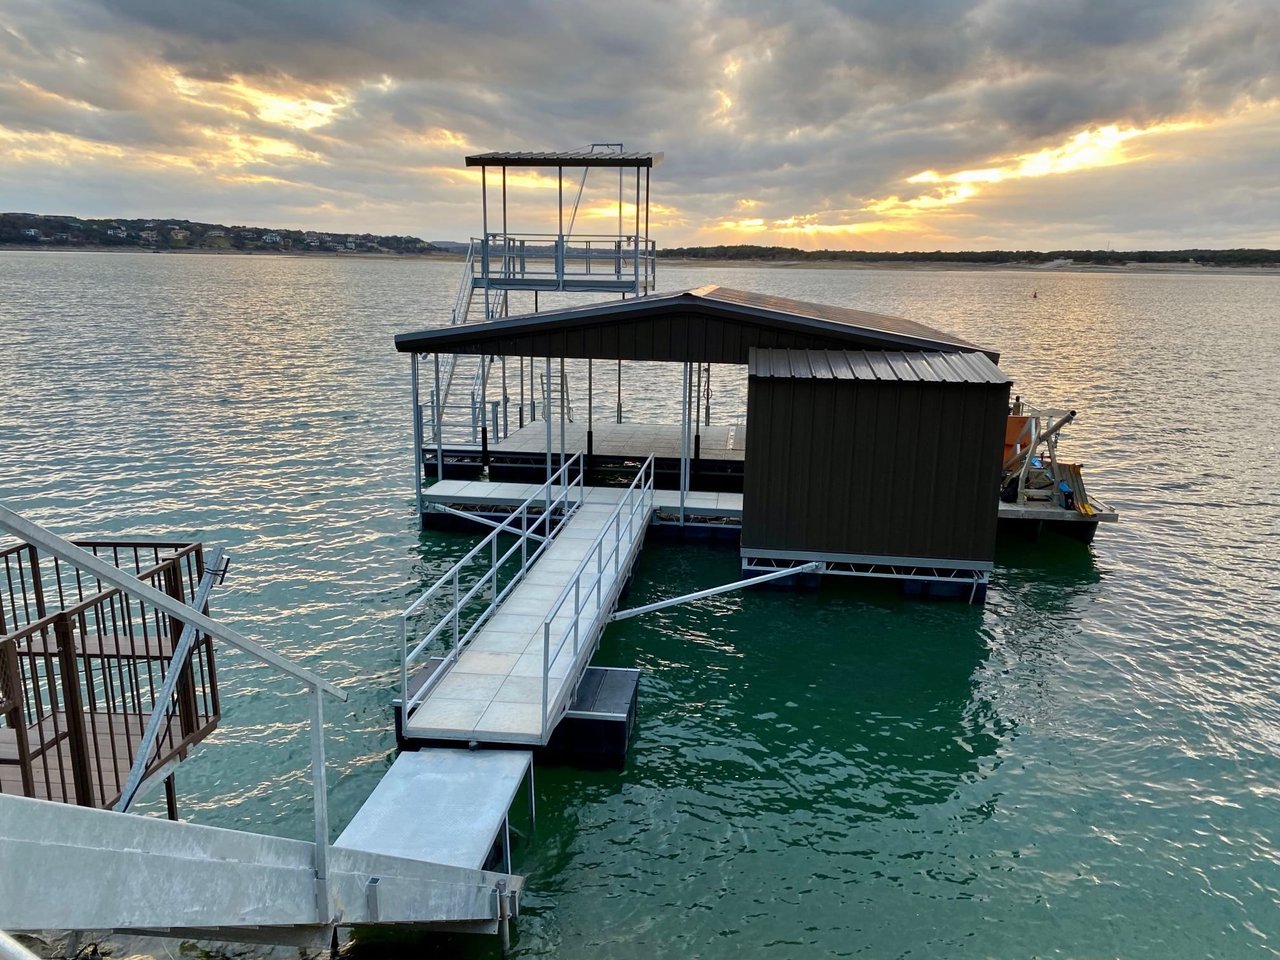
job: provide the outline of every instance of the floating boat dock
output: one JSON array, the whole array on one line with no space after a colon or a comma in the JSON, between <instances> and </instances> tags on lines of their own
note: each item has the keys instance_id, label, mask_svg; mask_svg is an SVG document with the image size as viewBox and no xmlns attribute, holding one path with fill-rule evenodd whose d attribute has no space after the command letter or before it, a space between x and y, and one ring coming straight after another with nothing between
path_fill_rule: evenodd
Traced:
<instances>
[{"instance_id":1,"label":"floating boat dock","mask_svg":"<svg viewBox=\"0 0 1280 960\"><path fill-rule=\"evenodd\" d=\"M324 739L325 704L347 692L208 616L209 595L228 572L219 550L206 561L200 544L72 544L0 506L0 529L20 541L0 557L0 930L113 929L185 936L327 947L339 927L391 924L405 930L507 933L525 883L513 861L510 817L524 790L534 821L534 762L622 763L637 717L639 671L592 665L609 622L769 581L842 576L884 578L980 602L993 567L997 524L1060 525L1086 540L1116 514L1085 495L1078 465L1057 463L1056 435L1075 416L1013 409L999 353L912 320L713 286L657 295L655 242L649 237L649 174L661 156L598 144L583 152L481 154L466 159L482 173L483 234L472 241L447 325L397 336L395 349L410 356L416 507L423 527L460 525L484 535L418 595L400 617L395 732L402 751L335 842L331 841ZM214 641L239 649L304 686L308 694L314 839L299 841L181 823L171 775L220 721ZM743 579L631 609L620 609L649 531L722 534L738 548ZM507 167L555 168L560 200L555 234L520 234L508 231ZM668 365L679 373L678 424L625 421L622 362ZM576 209L565 211L565 170L600 174L617 177L618 225L613 235L573 235ZM713 364L746 372L747 414L743 423L712 423L709 387ZM595 364L616 364L614 417L597 421ZM540 292L621 295L611 302L539 310ZM166 782L170 822L130 811L138 796ZM565 360L586 362L588 389L575 417ZM501 174L501 227L490 228L489 182ZM516 295L533 299L531 312L511 312ZM509 367L520 387L513 405Z\"/></svg>"}]
</instances>

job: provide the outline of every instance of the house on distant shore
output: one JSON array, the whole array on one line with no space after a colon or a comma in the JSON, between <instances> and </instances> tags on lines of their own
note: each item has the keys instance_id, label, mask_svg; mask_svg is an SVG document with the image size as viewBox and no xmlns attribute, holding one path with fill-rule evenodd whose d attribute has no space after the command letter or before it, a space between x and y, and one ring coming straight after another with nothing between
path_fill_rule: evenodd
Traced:
<instances>
[{"instance_id":1,"label":"house on distant shore","mask_svg":"<svg viewBox=\"0 0 1280 960\"><path fill-rule=\"evenodd\" d=\"M139 235L142 241L150 243L156 243L158 239L158 235L156 231L152 230L144 230Z\"/></svg>"},{"instance_id":2,"label":"house on distant shore","mask_svg":"<svg viewBox=\"0 0 1280 960\"><path fill-rule=\"evenodd\" d=\"M119 239L125 239L127 236L127 232L124 228L117 226L109 227L106 232L108 237Z\"/></svg>"},{"instance_id":3,"label":"house on distant shore","mask_svg":"<svg viewBox=\"0 0 1280 960\"><path fill-rule=\"evenodd\" d=\"M174 228L170 230L170 236L173 241L184 241L188 239L190 235L189 231L179 228Z\"/></svg>"},{"instance_id":4,"label":"house on distant shore","mask_svg":"<svg viewBox=\"0 0 1280 960\"><path fill-rule=\"evenodd\" d=\"M282 238L280 234L275 232L267 232L262 237L262 243L267 244L279 244L282 242Z\"/></svg>"},{"instance_id":5,"label":"house on distant shore","mask_svg":"<svg viewBox=\"0 0 1280 960\"><path fill-rule=\"evenodd\" d=\"M36 228L26 228L21 231L23 237L36 238L42 238L42 232Z\"/></svg>"},{"instance_id":6,"label":"house on distant shore","mask_svg":"<svg viewBox=\"0 0 1280 960\"><path fill-rule=\"evenodd\" d=\"M216 228L210 230L206 233L206 237L211 238L218 238L226 236L226 231Z\"/></svg>"}]
</instances>

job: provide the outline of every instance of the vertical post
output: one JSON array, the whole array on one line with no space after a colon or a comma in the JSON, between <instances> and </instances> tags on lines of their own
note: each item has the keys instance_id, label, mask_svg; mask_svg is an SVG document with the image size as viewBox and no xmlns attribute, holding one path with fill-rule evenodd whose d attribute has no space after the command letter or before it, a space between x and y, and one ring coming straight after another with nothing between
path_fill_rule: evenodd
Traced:
<instances>
[{"instance_id":1,"label":"vertical post","mask_svg":"<svg viewBox=\"0 0 1280 960\"><path fill-rule=\"evenodd\" d=\"M63 688L63 706L67 714L66 719L71 760L72 783L77 804L83 806L96 807L84 719L85 718L74 638L74 629L70 616L64 612L58 615L53 624L57 647L57 654Z\"/></svg>"},{"instance_id":2,"label":"vertical post","mask_svg":"<svg viewBox=\"0 0 1280 960\"><path fill-rule=\"evenodd\" d=\"M487 468L489 464L489 453L488 449L489 435L487 412L487 374L489 362L489 355L482 353L479 358L480 362L480 379L481 383L480 410L481 468Z\"/></svg>"},{"instance_id":3,"label":"vertical post","mask_svg":"<svg viewBox=\"0 0 1280 960\"><path fill-rule=\"evenodd\" d=\"M587 434L586 455L589 460L593 453L593 360L588 358L588 425Z\"/></svg>"},{"instance_id":4,"label":"vertical post","mask_svg":"<svg viewBox=\"0 0 1280 960\"><path fill-rule=\"evenodd\" d=\"M556 263L557 289L564 289L564 268L565 246L563 215L563 167L557 167L558 191L558 225L556 251Z\"/></svg>"},{"instance_id":5,"label":"vertical post","mask_svg":"<svg viewBox=\"0 0 1280 960\"><path fill-rule=\"evenodd\" d=\"M635 191L634 232L633 240L634 246L634 273L635 293L640 296L643 292L640 281L640 206L640 167L637 165L635 175Z\"/></svg>"},{"instance_id":6,"label":"vertical post","mask_svg":"<svg viewBox=\"0 0 1280 960\"><path fill-rule=\"evenodd\" d=\"M421 524L423 513L423 442L421 416L419 358L419 353L411 353L411 373L412 395L414 457L415 469L415 492L419 523Z\"/></svg>"},{"instance_id":7,"label":"vertical post","mask_svg":"<svg viewBox=\"0 0 1280 960\"><path fill-rule=\"evenodd\" d=\"M328 861L329 831L323 723L323 694L319 687L312 685L311 689L312 699L311 729L312 745L311 768L313 792L314 826L314 860L316 884L317 915L321 923L328 924L333 916L328 887Z\"/></svg>"},{"instance_id":8,"label":"vertical post","mask_svg":"<svg viewBox=\"0 0 1280 960\"><path fill-rule=\"evenodd\" d=\"M520 372L519 387L519 397L518 428L521 429L525 426L525 406L526 402L525 391L525 369L523 357L517 357Z\"/></svg>"},{"instance_id":9,"label":"vertical post","mask_svg":"<svg viewBox=\"0 0 1280 960\"><path fill-rule=\"evenodd\" d=\"M442 427L444 399L441 394L441 382L439 353L433 354L435 387L435 402L434 407L437 466L437 480L444 480Z\"/></svg>"},{"instance_id":10,"label":"vertical post","mask_svg":"<svg viewBox=\"0 0 1280 960\"><path fill-rule=\"evenodd\" d=\"M650 180L651 168L645 167L645 200L644 231L646 258L651 248L649 237L650 223ZM650 264L650 271L647 271L647 278L650 286L656 286L656 250Z\"/></svg>"},{"instance_id":11,"label":"vertical post","mask_svg":"<svg viewBox=\"0 0 1280 960\"><path fill-rule=\"evenodd\" d=\"M559 362L560 388L560 467L564 467L566 450L566 425L567 381L565 375L565 362L563 356ZM568 479L566 475L566 483Z\"/></svg>"},{"instance_id":12,"label":"vertical post","mask_svg":"<svg viewBox=\"0 0 1280 960\"><path fill-rule=\"evenodd\" d=\"M622 424L623 413L622 398L622 359L617 360L617 391L616 422Z\"/></svg>"},{"instance_id":13,"label":"vertical post","mask_svg":"<svg viewBox=\"0 0 1280 960\"><path fill-rule=\"evenodd\" d=\"M542 708L541 739L545 742L547 738L547 732L549 684L550 621L545 619L543 628L544 636L544 651L542 681Z\"/></svg>"},{"instance_id":14,"label":"vertical post","mask_svg":"<svg viewBox=\"0 0 1280 960\"><path fill-rule=\"evenodd\" d=\"M175 822L179 819L178 814L175 778L175 774L171 774L164 779L164 783L166 804L166 811L168 819Z\"/></svg>"},{"instance_id":15,"label":"vertical post","mask_svg":"<svg viewBox=\"0 0 1280 960\"><path fill-rule=\"evenodd\" d=\"M482 180L482 244L481 248L482 260L482 272L484 291L484 316L486 320L490 319L490 291L489 287L490 267L489 231L487 225L487 166L481 166Z\"/></svg>"},{"instance_id":16,"label":"vertical post","mask_svg":"<svg viewBox=\"0 0 1280 960\"><path fill-rule=\"evenodd\" d=\"M686 487L687 489L686 473L688 453L688 428L690 377L689 364L685 361L682 370L681 440L679 492L679 525L684 526L685 519Z\"/></svg>"},{"instance_id":17,"label":"vertical post","mask_svg":"<svg viewBox=\"0 0 1280 960\"><path fill-rule=\"evenodd\" d=\"M546 507L543 518L545 527L544 531L548 536L550 532L550 517L552 493L551 488L551 482L553 474L552 465L553 433L551 410L551 388L552 366L551 359L548 355L545 362L544 388L543 392L546 448Z\"/></svg>"},{"instance_id":18,"label":"vertical post","mask_svg":"<svg viewBox=\"0 0 1280 960\"><path fill-rule=\"evenodd\" d=\"M507 363L505 353L501 358L501 368L502 382L501 387L502 421L502 430L500 435L500 439L505 439L509 434L508 397L507 374Z\"/></svg>"}]
</instances>

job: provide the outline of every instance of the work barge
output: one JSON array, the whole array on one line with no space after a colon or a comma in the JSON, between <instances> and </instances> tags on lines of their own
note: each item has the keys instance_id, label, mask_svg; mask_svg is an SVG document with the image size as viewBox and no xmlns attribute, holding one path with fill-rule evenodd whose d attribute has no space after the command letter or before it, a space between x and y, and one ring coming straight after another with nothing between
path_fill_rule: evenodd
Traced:
<instances>
[{"instance_id":1,"label":"work barge","mask_svg":"<svg viewBox=\"0 0 1280 960\"><path fill-rule=\"evenodd\" d=\"M1057 441L1074 412L1036 410L1014 397L998 352L909 319L714 286L657 293L656 245L649 235L651 172L662 156L598 143L578 152L476 154L465 161L480 172L483 230L469 245L455 299L435 326L395 337L395 349L409 357L417 514L423 529L462 529L477 537L398 617L399 678L392 708L399 755L336 841L329 823L323 734L325 702L346 699L345 691L208 616L210 594L228 573L225 554L191 542L70 542L0 506L0 530L18 541L1 553L9 603L0 595L0 891L0 930L105 929L312 946L328 944L340 927L509 934L525 883L514 863L511 817L536 821L534 763L623 764L639 710L639 671L592 663L610 622L758 584L813 588L831 576L897 581L906 591L981 602L993 568L998 526L1056 530L1083 541L1116 515L1085 492L1077 465L1058 460ZM314 840L296 841L179 822L174 772L221 721L214 643L243 650L308 689ZM717 539L740 554L741 578L634 608L624 604L648 536ZM556 179L555 231L516 233L513 167ZM574 230L586 202L616 201L616 232L587 234ZM163 783L171 822L137 815L134 802Z\"/></svg>"}]
</instances>

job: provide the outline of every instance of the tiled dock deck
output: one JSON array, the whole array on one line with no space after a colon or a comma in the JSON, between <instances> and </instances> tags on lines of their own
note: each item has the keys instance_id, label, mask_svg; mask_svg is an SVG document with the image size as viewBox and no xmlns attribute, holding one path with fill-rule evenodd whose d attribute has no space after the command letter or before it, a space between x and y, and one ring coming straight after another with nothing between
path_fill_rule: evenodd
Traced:
<instances>
[{"instance_id":1,"label":"tiled dock deck","mask_svg":"<svg viewBox=\"0 0 1280 960\"><path fill-rule=\"evenodd\" d=\"M633 526L628 530L626 507L620 518L621 539L614 568L612 537L605 543L599 589L586 587L596 573L596 560L588 560L577 623L577 644L574 639L574 599L572 594L551 622L550 660L547 675L548 722L543 724L544 623L584 558L592 554L597 537L609 524L626 491L615 488L585 487L583 501L525 577L461 653L457 661L405 723L404 732L408 739L428 741L474 741L486 744L544 744L576 690L638 553L651 515L647 507L638 508ZM518 484L446 484L487 488L492 496L503 495L507 503L518 504L540 488ZM479 493L469 500L451 494L449 503L479 503Z\"/></svg>"},{"instance_id":2,"label":"tiled dock deck","mask_svg":"<svg viewBox=\"0 0 1280 960\"><path fill-rule=\"evenodd\" d=\"M485 481L446 480L437 482L422 492L425 504L439 503L457 507L516 507L542 488L537 484L503 483ZM689 491L685 497L686 512L694 516L730 520L741 520L743 494L731 492ZM680 493L673 490L654 490L654 507L661 514L669 514L679 509ZM586 487L588 502L596 498L612 498L611 503L615 504L622 491L615 488Z\"/></svg>"},{"instance_id":3,"label":"tiled dock deck","mask_svg":"<svg viewBox=\"0 0 1280 960\"><path fill-rule=\"evenodd\" d=\"M601 456L635 456L639 450L660 458L678 459L680 455L680 427L676 424L661 424L600 422L593 425L593 454ZM700 427L699 451L701 459L739 461L745 458L746 425L704 425ZM512 431L504 440L490 442L491 454L510 453L530 454L547 452L546 421L538 419ZM581 418L575 422L565 422L565 450L572 452L586 449L587 425ZM552 419L552 451L560 449L560 424L557 418ZM464 449L469 445L447 444L450 450Z\"/></svg>"}]
</instances>

